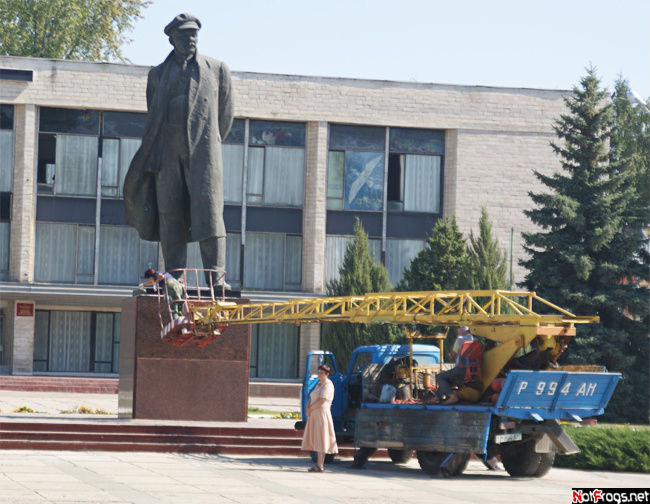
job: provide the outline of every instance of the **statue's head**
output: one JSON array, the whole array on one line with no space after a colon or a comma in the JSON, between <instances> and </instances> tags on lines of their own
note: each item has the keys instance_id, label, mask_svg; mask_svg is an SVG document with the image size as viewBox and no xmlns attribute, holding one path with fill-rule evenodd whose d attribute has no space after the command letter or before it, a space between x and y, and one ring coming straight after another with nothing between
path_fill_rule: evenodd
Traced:
<instances>
[{"instance_id":1,"label":"statue's head","mask_svg":"<svg viewBox=\"0 0 650 504\"><path fill-rule=\"evenodd\" d=\"M198 36L198 31L201 27L201 23L198 18L190 14L185 13L177 15L165 28L164 31L169 37L170 42L173 46L176 53L183 58L188 58L194 55L196 51L196 47Z\"/></svg>"}]
</instances>

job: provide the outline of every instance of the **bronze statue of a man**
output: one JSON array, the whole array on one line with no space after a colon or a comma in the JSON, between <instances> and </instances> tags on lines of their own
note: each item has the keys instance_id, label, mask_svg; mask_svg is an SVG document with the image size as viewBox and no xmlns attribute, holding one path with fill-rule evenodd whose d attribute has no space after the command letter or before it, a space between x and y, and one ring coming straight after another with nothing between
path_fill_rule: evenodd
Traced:
<instances>
[{"instance_id":1,"label":"bronze statue of a man","mask_svg":"<svg viewBox=\"0 0 650 504\"><path fill-rule=\"evenodd\" d=\"M179 14L163 29L174 48L163 63L151 69L148 75L146 95L148 111L142 144L132 161L124 183L124 197L127 222L137 229L142 240L160 241L167 271L186 267L187 242L198 241L204 269L225 269L226 234L223 216L223 173L221 144L231 128L233 117L233 106L230 71L224 63L200 54L196 51L197 35L202 23L191 14Z\"/></svg>"}]
</instances>

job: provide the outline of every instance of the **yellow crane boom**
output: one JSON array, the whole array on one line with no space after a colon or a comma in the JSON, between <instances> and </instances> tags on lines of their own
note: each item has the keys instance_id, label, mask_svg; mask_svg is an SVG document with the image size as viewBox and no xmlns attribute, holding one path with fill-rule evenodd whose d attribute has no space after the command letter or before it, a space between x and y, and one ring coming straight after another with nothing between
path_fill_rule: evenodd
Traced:
<instances>
[{"instance_id":1,"label":"yellow crane boom","mask_svg":"<svg viewBox=\"0 0 650 504\"><path fill-rule=\"evenodd\" d=\"M462 392L466 399L477 399L499 374L518 351L534 342L537 351L546 353L551 362L557 359L575 333L575 325L599 322L598 316L578 316L538 296L534 292L495 290L456 290L449 291L372 293L361 296L328 297L305 299L294 299L284 302L240 304L217 300L209 302L187 300L196 333L211 334L228 325L275 323L342 322L373 324L418 324L436 326L468 326L473 334L495 342L483 354L481 373L481 384L478 388L467 388Z\"/></svg>"},{"instance_id":2,"label":"yellow crane boom","mask_svg":"<svg viewBox=\"0 0 650 504\"><path fill-rule=\"evenodd\" d=\"M577 316L530 292L495 290L459 290L455 291L439 291L372 293L361 296L350 296L295 299L284 302L275 302L242 304L220 301L215 301L209 304L188 302L196 323L208 325L215 324L289 323L324 322L346 322L376 324L409 324L414 323L426 325L459 326L465 325L472 326L536 326L571 327L575 324L598 322L598 316Z\"/></svg>"}]
</instances>

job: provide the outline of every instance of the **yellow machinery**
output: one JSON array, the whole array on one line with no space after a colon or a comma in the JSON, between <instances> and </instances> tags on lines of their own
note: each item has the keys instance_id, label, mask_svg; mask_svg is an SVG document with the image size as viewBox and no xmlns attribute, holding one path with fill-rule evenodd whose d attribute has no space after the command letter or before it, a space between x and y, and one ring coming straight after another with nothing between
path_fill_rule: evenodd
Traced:
<instances>
[{"instance_id":1,"label":"yellow machinery","mask_svg":"<svg viewBox=\"0 0 650 504\"><path fill-rule=\"evenodd\" d=\"M599 322L596 316L577 316L530 292L494 290L459 290L449 291L373 293L361 296L327 297L308 299L296 299L283 302L240 304L217 300L210 303L187 301L194 329L198 333L212 333L227 325L273 323L344 322L372 324L416 324L447 327L468 326L472 334L485 338L488 342L483 354L481 370L481 383L473 388L466 387L458 393L467 400L477 400L520 349L535 347L537 352L544 352L548 362L554 362L577 332L574 325Z\"/></svg>"}]
</instances>

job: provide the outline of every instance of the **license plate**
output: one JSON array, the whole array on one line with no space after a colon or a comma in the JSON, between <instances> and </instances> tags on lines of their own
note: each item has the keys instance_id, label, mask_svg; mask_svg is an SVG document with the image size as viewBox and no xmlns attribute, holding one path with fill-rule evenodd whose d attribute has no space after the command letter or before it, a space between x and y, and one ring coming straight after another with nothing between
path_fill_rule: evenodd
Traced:
<instances>
[{"instance_id":1,"label":"license plate","mask_svg":"<svg viewBox=\"0 0 650 504\"><path fill-rule=\"evenodd\" d=\"M522 439L522 433L510 433L506 434L500 434L495 436L494 442L497 444L505 443L506 442L517 441Z\"/></svg>"}]
</instances>

